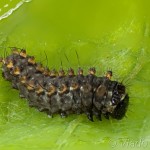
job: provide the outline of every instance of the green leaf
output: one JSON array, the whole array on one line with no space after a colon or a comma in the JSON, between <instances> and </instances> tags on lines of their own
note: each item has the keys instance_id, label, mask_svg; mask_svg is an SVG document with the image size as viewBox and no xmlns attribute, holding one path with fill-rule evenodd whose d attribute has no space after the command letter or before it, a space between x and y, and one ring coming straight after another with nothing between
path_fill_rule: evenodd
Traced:
<instances>
[{"instance_id":1,"label":"green leaf","mask_svg":"<svg viewBox=\"0 0 150 150\"><path fill-rule=\"evenodd\" d=\"M47 117L46 114L39 112L33 108L29 108L27 103L24 99L20 99L17 91L11 88L11 84L0 77L0 149L6 150L35 149L43 150L50 149L60 150L81 149L134 149L150 149L150 107L149 103L150 95L150 78L149 80L150 70L149 68L150 64L150 33L149 0L129 0L123 1L117 0L111 1L97 0L93 1L87 0L42 0L44 1L36 0L29 1L25 0L7 0L0 3L0 55L3 56L10 53L9 46L14 46L27 49L28 54L35 56L37 60L50 67L59 69L61 65L61 60L65 69L71 66L76 70L79 65L75 50L79 56L79 61L86 75L88 67L95 66L97 69L97 76L102 76L109 67L114 71L113 80L123 81L127 88L130 98L130 102L129 109L125 118L119 121L113 119L107 120L103 118L102 122L96 120L93 122L88 121L85 115L71 115L63 119L56 115L52 119ZM65 53L69 60L69 64L65 57ZM48 60L46 60L45 53L46 53Z\"/></svg>"}]
</instances>

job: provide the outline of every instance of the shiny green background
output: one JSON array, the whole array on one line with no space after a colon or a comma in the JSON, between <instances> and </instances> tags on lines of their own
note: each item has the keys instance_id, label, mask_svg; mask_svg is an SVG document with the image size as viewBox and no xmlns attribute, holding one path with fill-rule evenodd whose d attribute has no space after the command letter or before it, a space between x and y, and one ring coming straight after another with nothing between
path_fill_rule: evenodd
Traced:
<instances>
[{"instance_id":1,"label":"shiny green background","mask_svg":"<svg viewBox=\"0 0 150 150\"><path fill-rule=\"evenodd\" d=\"M83 149L91 150L106 149L137 149L141 150L150 148L150 101L150 81L149 77L150 73L150 12L149 8L150 4L149 0L58 0L33 0L29 2L22 0L6 0L0 2L0 55L3 56L5 52L10 53L9 46L14 46L27 49L28 54L36 56L36 59L51 68L59 68L61 59L65 70L72 65L76 70L78 67L78 61L74 50L78 51L80 64L84 69L85 75L89 67L96 66L98 76L103 75L106 70L110 68L114 71L113 80L123 80L127 88L130 98L130 103L127 115L123 120L118 121L113 119L107 120L103 118L102 122L95 119L95 122L88 121L85 115L71 115L66 118L60 118L58 114L52 119L48 118L45 113L41 113L32 108L29 108L25 100L20 99L16 90L12 89L10 83L0 77L0 149L16 150L25 149L47 150L54 149L58 150ZM17 5L22 3L23 4L10 15L3 19L3 17L13 10ZM46 52L48 58L48 62L46 61L44 51ZM68 55L69 64L63 54Z\"/></svg>"}]
</instances>

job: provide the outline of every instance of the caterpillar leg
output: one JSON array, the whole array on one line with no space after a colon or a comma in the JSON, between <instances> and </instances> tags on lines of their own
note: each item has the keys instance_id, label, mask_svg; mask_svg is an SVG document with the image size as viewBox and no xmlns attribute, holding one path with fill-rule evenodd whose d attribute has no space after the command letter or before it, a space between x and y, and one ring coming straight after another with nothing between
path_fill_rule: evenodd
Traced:
<instances>
[{"instance_id":1,"label":"caterpillar leg","mask_svg":"<svg viewBox=\"0 0 150 150\"><path fill-rule=\"evenodd\" d=\"M60 114L61 118L66 118L67 116L66 112L61 112Z\"/></svg>"},{"instance_id":2,"label":"caterpillar leg","mask_svg":"<svg viewBox=\"0 0 150 150\"><path fill-rule=\"evenodd\" d=\"M109 120L109 113L105 113L104 116L105 118Z\"/></svg>"},{"instance_id":3,"label":"caterpillar leg","mask_svg":"<svg viewBox=\"0 0 150 150\"><path fill-rule=\"evenodd\" d=\"M25 98L25 96L24 95L20 93L19 96L21 98Z\"/></svg>"},{"instance_id":4,"label":"caterpillar leg","mask_svg":"<svg viewBox=\"0 0 150 150\"><path fill-rule=\"evenodd\" d=\"M92 113L88 113L87 116L87 117L90 121L94 122L93 118L93 114Z\"/></svg>"},{"instance_id":5,"label":"caterpillar leg","mask_svg":"<svg viewBox=\"0 0 150 150\"><path fill-rule=\"evenodd\" d=\"M93 118L93 112L89 109L87 109L86 114L88 119L93 122L94 121Z\"/></svg>"},{"instance_id":6,"label":"caterpillar leg","mask_svg":"<svg viewBox=\"0 0 150 150\"><path fill-rule=\"evenodd\" d=\"M99 112L94 106L93 111L93 113L96 117L98 120L102 121L101 114L102 114L100 110Z\"/></svg>"}]
</instances>

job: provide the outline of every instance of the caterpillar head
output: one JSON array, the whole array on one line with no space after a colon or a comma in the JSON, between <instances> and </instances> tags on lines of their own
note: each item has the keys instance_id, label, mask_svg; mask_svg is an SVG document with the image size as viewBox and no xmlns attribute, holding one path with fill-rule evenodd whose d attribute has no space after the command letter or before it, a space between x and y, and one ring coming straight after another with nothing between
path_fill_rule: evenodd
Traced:
<instances>
[{"instance_id":1,"label":"caterpillar head","mask_svg":"<svg viewBox=\"0 0 150 150\"><path fill-rule=\"evenodd\" d=\"M116 81L112 81L108 79L106 79L103 84L102 84L97 88L95 98L94 104L97 109L103 114L108 116L108 115L114 118L119 120L123 118L124 117L127 110L129 101L129 97L128 94L126 94L125 86L120 83Z\"/></svg>"},{"instance_id":2,"label":"caterpillar head","mask_svg":"<svg viewBox=\"0 0 150 150\"><path fill-rule=\"evenodd\" d=\"M110 115L114 118L118 120L122 119L125 115L128 107L129 101L129 97L127 93L125 91L125 86L120 83L118 83L113 92L112 99L112 105L116 106L115 107L113 111Z\"/></svg>"},{"instance_id":3,"label":"caterpillar head","mask_svg":"<svg viewBox=\"0 0 150 150\"><path fill-rule=\"evenodd\" d=\"M129 96L127 95L126 95L123 100L119 103L118 104L114 110L113 114L112 112L112 117L119 120L123 118L124 117L128 107L129 100Z\"/></svg>"}]
</instances>

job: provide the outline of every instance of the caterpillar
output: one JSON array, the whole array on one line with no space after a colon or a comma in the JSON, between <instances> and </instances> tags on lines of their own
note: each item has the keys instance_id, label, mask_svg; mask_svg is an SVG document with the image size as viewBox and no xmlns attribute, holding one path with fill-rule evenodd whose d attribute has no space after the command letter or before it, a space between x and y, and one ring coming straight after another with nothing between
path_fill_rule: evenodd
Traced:
<instances>
[{"instance_id":1,"label":"caterpillar","mask_svg":"<svg viewBox=\"0 0 150 150\"><path fill-rule=\"evenodd\" d=\"M89 68L87 76L83 74L83 68L79 67L76 75L72 68L69 68L66 73L62 67L58 72L54 69L50 70L48 67L44 67L41 63L35 61L35 57L27 54L25 49L21 49L14 47L11 54L3 58L1 56L0 61L2 65L2 75L4 79L10 81L12 84L12 88L19 90L19 94L21 98L25 98L27 100L30 107L34 107L40 111L47 113L48 117L53 117L53 114L60 114L61 117L65 117L71 114L80 114L85 113L87 117L90 121L93 121L93 116L96 116L97 119L101 121L102 119L102 114L107 120L111 117L118 120L122 119L125 115L128 107L129 101L129 97L126 91L126 87L120 82L111 80L112 75L112 71L108 70L104 76L100 77L96 76L96 69L93 67Z\"/></svg>"}]
</instances>

